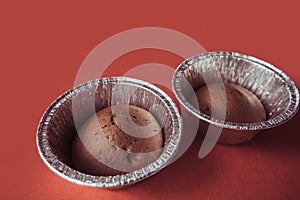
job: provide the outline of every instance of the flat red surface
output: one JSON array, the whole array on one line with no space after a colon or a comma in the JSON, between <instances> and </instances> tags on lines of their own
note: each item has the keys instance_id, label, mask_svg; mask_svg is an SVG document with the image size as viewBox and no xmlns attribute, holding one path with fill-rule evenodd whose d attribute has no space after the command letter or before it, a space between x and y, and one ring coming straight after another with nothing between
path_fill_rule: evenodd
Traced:
<instances>
[{"instance_id":1,"label":"flat red surface","mask_svg":"<svg viewBox=\"0 0 300 200\"><path fill-rule=\"evenodd\" d=\"M300 43L299 8L298 1L261 1L257 0L247 1L230 0L226 1L183 1L183 3L158 1L124 3L111 1L97 2L52 1L47 3L40 1L13 1L0 3L0 18L1 108L0 177L0 199L197 199L300 199L300 118L299 114L286 124L274 129L263 132L246 145L235 146L217 145L209 155L203 159L196 157L201 143L198 136L190 149L177 161L156 175L128 189L117 191L84 187L70 183L53 174L43 163L38 154L35 141L35 133L40 118L49 104L61 94L72 87L77 70L85 57L98 43L115 34L133 28L151 26L170 28L188 35L203 45L208 51L219 50L236 51L256 56L272 63L280 68L295 81L296 85L300 86L299 49ZM175 68L182 59L170 53L154 50L141 50L124 55L114 62L106 72L105 76L121 75L131 68L139 64L151 62L163 63Z\"/></svg>"}]
</instances>

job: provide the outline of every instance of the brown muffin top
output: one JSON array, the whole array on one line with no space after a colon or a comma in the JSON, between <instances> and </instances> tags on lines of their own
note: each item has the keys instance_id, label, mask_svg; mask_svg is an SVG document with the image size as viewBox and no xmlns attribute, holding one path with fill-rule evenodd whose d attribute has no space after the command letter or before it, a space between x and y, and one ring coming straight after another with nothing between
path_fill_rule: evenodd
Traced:
<instances>
[{"instance_id":1,"label":"brown muffin top","mask_svg":"<svg viewBox=\"0 0 300 200\"><path fill-rule=\"evenodd\" d=\"M214 103L214 109L213 113L215 118L222 119L222 116L226 115L226 121L240 123L249 123L260 122L266 120L266 112L261 102L255 94L239 85L232 84L228 83L223 85L219 83L210 84L210 85L199 88L196 92L196 96L199 104L200 111L210 116L212 115L212 103Z\"/></svg>"},{"instance_id":2,"label":"brown muffin top","mask_svg":"<svg viewBox=\"0 0 300 200\"><path fill-rule=\"evenodd\" d=\"M113 175L131 171L141 168L154 161L159 156L163 143L163 137L160 126L150 112L138 107L130 105L114 105L114 106L103 109L87 120L80 129L78 134L73 141L72 154L74 164L77 169L86 173L97 175Z\"/></svg>"}]
</instances>

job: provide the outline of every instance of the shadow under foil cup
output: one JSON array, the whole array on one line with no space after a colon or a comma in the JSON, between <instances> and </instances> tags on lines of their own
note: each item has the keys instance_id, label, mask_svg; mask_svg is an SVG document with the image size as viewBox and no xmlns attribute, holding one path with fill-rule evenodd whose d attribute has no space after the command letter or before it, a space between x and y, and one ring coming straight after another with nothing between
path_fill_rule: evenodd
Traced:
<instances>
[{"instance_id":1,"label":"shadow under foil cup","mask_svg":"<svg viewBox=\"0 0 300 200\"><path fill-rule=\"evenodd\" d=\"M208 126L213 126L218 129L223 129L217 142L225 144L233 144L244 143L250 140L261 130L275 127L286 122L296 114L299 108L299 92L294 83L285 73L268 63L254 57L233 52L209 52L200 54L186 60L178 66L174 74L172 82L173 91L179 101L192 115L200 120L199 132L206 133ZM194 106L191 100L191 92L195 95L195 91L200 87L221 81L224 83L231 83L239 85L249 90L259 98L266 111L267 117L265 121L254 123L235 123L215 118L204 113Z\"/></svg>"},{"instance_id":2,"label":"shadow under foil cup","mask_svg":"<svg viewBox=\"0 0 300 200\"><path fill-rule=\"evenodd\" d=\"M39 124L36 137L38 150L41 157L45 164L54 172L61 177L71 182L86 186L105 188L121 188L138 182L153 175L168 165L174 157L181 139L182 131L182 120L177 108L169 96L168 96L161 90L155 86L146 82L140 80L124 77L113 77L111 78L105 78L92 81L82 84L66 92L52 103L43 116ZM109 176L96 176L84 173L77 170L73 166L71 149L73 140L80 125L96 112L114 104L128 104L137 106L145 109L151 112L161 126L164 139L164 145L158 158L153 162L142 168L121 175Z\"/></svg>"}]
</instances>

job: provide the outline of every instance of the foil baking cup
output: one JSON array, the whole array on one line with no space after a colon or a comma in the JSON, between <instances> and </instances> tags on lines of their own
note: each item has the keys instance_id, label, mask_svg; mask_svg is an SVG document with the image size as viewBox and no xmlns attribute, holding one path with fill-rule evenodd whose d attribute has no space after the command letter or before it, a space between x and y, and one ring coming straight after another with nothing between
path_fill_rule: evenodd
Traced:
<instances>
[{"instance_id":1,"label":"foil baking cup","mask_svg":"<svg viewBox=\"0 0 300 200\"><path fill-rule=\"evenodd\" d=\"M182 120L177 108L169 96L155 86L146 82L140 80L124 77L113 77L111 78L104 78L91 81L80 85L66 92L55 100L46 111L42 117L37 130L36 140L39 154L46 165L55 173L59 176L69 181L80 185L104 188L122 188L138 182L147 178L153 175L168 165L175 156L177 150L181 140L182 132ZM144 167L125 174L112 176L96 176L77 171L73 166L71 153L73 137L75 137L78 124L82 123L97 111L109 106L113 103L116 104L128 104L140 107L150 111L161 125L164 138L164 146L159 157L155 161ZM114 101L112 101L112 95L119 94L114 97ZM73 110L76 110L75 116Z\"/></svg>"},{"instance_id":2,"label":"foil baking cup","mask_svg":"<svg viewBox=\"0 0 300 200\"><path fill-rule=\"evenodd\" d=\"M254 57L233 52L208 52L189 58L179 65L174 74L172 82L172 87L177 99L192 115L200 120L200 132L205 132L210 125L223 129L218 141L219 143L230 144L234 144L247 142L261 130L275 127L286 122L296 114L299 108L299 92L293 81L283 72L269 63ZM219 81L220 79L225 83L232 83L240 85L254 93L261 101L267 113L267 120L256 123L234 123L212 117L207 115L192 105L190 98L191 93L195 93L197 89L205 85ZM193 91L187 89L191 87Z\"/></svg>"}]
</instances>

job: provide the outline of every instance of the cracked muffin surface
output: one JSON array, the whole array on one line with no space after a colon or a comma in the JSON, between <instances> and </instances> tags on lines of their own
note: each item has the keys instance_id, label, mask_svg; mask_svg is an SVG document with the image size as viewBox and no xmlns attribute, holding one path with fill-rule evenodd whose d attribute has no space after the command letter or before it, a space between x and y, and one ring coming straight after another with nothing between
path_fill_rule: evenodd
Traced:
<instances>
[{"instance_id":1,"label":"cracked muffin surface","mask_svg":"<svg viewBox=\"0 0 300 200\"><path fill-rule=\"evenodd\" d=\"M126 173L144 167L157 159L163 146L163 136L161 128L154 116L148 111L139 107L131 105L115 105L101 110L87 120L82 126L74 139L72 147L72 155L73 163L76 169L85 173L96 175L113 175Z\"/></svg>"}]
</instances>

